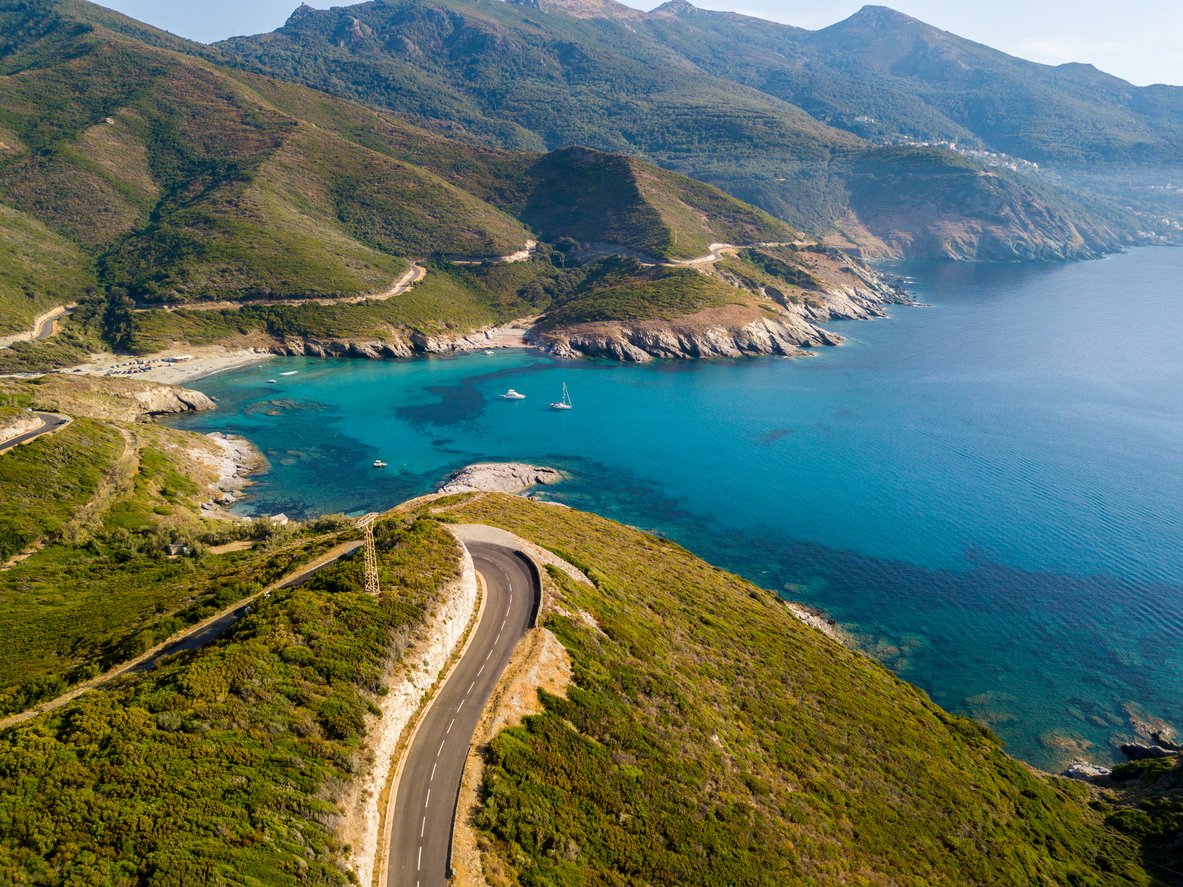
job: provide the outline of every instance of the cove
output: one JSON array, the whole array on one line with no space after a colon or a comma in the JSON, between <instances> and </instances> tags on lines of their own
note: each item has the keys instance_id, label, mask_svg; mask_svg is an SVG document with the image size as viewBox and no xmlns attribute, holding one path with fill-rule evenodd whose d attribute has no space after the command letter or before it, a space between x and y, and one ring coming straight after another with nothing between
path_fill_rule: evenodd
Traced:
<instances>
[{"instance_id":1,"label":"cove","mask_svg":"<svg viewBox=\"0 0 1183 887\"><path fill-rule=\"evenodd\" d=\"M249 513L361 512L430 491L452 471L477 460L526 460L561 468L571 479L545 496L666 535L717 564L829 613L902 677L923 687L942 706L990 724L1016 756L1051 769L1078 753L1099 761L1116 759L1130 706L1183 727L1183 286L1183 250L1143 249L1093 262L1051 266L898 265L923 307L895 309L890 320L829 324L849 340L810 359L622 365L557 361L530 351L394 362L332 361L291 357L207 378L194 386L219 399L219 411L175 420L184 429L240 433L255 442L273 463L242 506ZM551 412L566 382L576 409ZM517 403L497 398L510 386L528 396Z\"/></svg>"}]
</instances>

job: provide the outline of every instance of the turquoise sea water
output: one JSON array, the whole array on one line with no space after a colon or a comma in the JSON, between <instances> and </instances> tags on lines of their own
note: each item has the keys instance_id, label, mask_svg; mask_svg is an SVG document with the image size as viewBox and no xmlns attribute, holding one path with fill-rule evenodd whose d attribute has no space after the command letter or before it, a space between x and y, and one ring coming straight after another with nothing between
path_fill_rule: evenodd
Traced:
<instances>
[{"instance_id":1,"label":"turquoise sea water","mask_svg":"<svg viewBox=\"0 0 1183 887\"><path fill-rule=\"evenodd\" d=\"M1093 759L1111 759L1130 704L1183 726L1183 250L1148 249L1089 263L1044 267L900 266L925 308L896 308L891 320L831 324L850 341L810 359L632 366L555 361L529 351L388 363L286 359L212 377L195 386L220 398L220 411L179 421L184 428L239 432L259 444L273 464L244 506L257 513L374 510L430 490L455 469L477 460L532 460L562 468L572 479L546 496L665 534L719 564L834 615L903 677L922 686L943 706L990 723L1014 753L1040 766L1058 766L1071 743L1088 743ZM565 381L576 406L569 414L549 411ZM497 399L510 386L529 396L519 403ZM383 472L369 467L376 457L391 463Z\"/></svg>"}]
</instances>

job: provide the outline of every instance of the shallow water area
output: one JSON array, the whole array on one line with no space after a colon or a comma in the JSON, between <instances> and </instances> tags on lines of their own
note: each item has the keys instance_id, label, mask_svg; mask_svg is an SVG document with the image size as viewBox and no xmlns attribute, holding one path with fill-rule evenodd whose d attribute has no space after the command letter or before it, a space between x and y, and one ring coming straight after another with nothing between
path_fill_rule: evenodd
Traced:
<instances>
[{"instance_id":1,"label":"shallow water area","mask_svg":"<svg viewBox=\"0 0 1183 887\"><path fill-rule=\"evenodd\" d=\"M1129 733L1126 705L1183 726L1183 286L1183 250L1145 249L1095 262L1050 266L900 265L925 308L896 308L890 320L830 324L850 341L810 359L626 366L553 360L528 350L395 362L283 359L214 376L193 385L220 399L218 412L180 419L182 428L241 433L257 443L273 464L243 506L254 513L356 512L380 508L433 489L452 471L477 460L534 461L563 469L572 478L545 496L664 534L752 580L827 611L903 677L922 686L943 706L990 723L1015 755L1052 768L1076 754L1111 761L1114 743ZM575 409L551 411L566 382ZM527 395L521 402L498 398L511 387Z\"/></svg>"}]
</instances>

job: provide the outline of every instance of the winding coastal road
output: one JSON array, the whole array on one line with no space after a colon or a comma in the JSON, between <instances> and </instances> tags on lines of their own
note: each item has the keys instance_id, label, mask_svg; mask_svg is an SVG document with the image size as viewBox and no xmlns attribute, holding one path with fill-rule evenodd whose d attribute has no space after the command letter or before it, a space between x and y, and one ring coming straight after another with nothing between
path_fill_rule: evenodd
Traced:
<instances>
[{"instance_id":1,"label":"winding coastal road","mask_svg":"<svg viewBox=\"0 0 1183 887\"><path fill-rule=\"evenodd\" d=\"M541 593L537 575L526 557L499 545L466 542L487 591L482 617L461 660L456 665L422 719L407 754L394 801L387 887L440 887L447 884L451 837L459 789L471 740L483 708L494 689L518 642L534 621Z\"/></svg>"},{"instance_id":2,"label":"winding coastal road","mask_svg":"<svg viewBox=\"0 0 1183 887\"><path fill-rule=\"evenodd\" d=\"M75 306L71 304L54 308L38 317L29 331L0 337L0 349L11 347L15 342L30 341L40 341L48 338L56 333L58 321L72 312Z\"/></svg>"},{"instance_id":3,"label":"winding coastal road","mask_svg":"<svg viewBox=\"0 0 1183 887\"><path fill-rule=\"evenodd\" d=\"M11 438L0 443L0 453L4 453L15 447L29 442L45 434L56 431L73 421L69 417L61 414L44 412L34 412L43 424L39 427Z\"/></svg>"}]
</instances>

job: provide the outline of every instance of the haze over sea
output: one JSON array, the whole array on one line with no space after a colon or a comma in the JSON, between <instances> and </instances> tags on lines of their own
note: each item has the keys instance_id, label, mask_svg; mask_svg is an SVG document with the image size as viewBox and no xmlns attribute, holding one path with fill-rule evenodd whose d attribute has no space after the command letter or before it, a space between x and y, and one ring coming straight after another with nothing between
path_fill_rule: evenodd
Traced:
<instances>
[{"instance_id":1,"label":"haze over sea","mask_svg":"<svg viewBox=\"0 0 1183 887\"><path fill-rule=\"evenodd\" d=\"M558 361L523 350L401 362L284 359L206 379L195 386L221 399L219 411L180 420L187 429L241 433L257 443L273 464L243 506L251 513L356 512L382 508L431 490L452 471L477 460L527 460L562 468L571 479L544 496L667 535L718 564L830 613L900 675L926 689L940 705L991 724L1013 753L1039 766L1059 767L1087 742L1087 758L1115 760L1114 741L1128 734L1127 705L1183 726L1183 250L1144 249L1094 262L1046 266L900 265L925 308L897 308L892 320L832 324L850 343L808 359L628 366ZM568 386L576 409L564 414L546 409ZM509 386L528 395L518 403L497 398Z\"/></svg>"}]
</instances>

